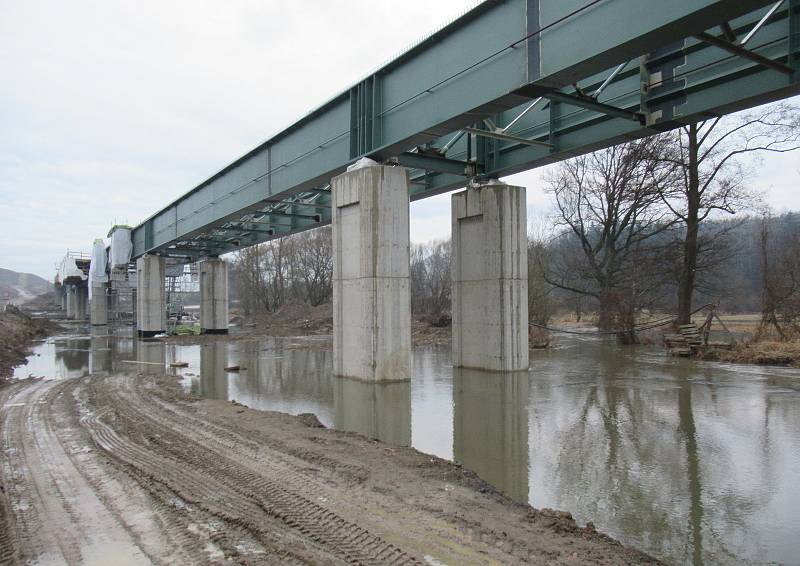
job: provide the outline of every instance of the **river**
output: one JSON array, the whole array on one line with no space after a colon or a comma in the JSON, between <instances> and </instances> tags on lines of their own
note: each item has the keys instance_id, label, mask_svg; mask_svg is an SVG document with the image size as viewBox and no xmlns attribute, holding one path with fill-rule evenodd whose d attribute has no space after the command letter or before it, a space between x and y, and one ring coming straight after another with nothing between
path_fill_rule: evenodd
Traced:
<instances>
[{"instance_id":1,"label":"river","mask_svg":"<svg viewBox=\"0 0 800 566\"><path fill-rule=\"evenodd\" d=\"M102 334L58 336L36 346L27 366L18 367L14 377L41 376L60 379L99 373L176 373L190 391L209 398L233 400L256 409L315 414L325 426L349 430L460 462L513 498L537 506L571 511L581 525L590 520L602 532L672 563L695 564L800 563L800 369L744 366L670 358L659 348L618 346L614 341L588 336L560 336L547 351L531 351L531 371L502 374L456 369L450 365L449 348L416 349L412 382L375 385L331 376L332 354L319 348L313 338L218 341L203 345L180 345ZM169 368L172 362L188 362L188 368ZM240 365L240 372L225 372L229 365Z\"/></svg>"}]
</instances>

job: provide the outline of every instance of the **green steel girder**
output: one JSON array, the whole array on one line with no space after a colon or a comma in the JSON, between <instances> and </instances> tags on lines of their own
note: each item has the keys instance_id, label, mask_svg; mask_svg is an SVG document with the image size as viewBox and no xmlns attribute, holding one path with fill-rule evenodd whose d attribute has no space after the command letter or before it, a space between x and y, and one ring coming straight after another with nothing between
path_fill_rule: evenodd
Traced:
<instances>
[{"instance_id":1,"label":"green steel girder","mask_svg":"<svg viewBox=\"0 0 800 566\"><path fill-rule=\"evenodd\" d=\"M405 152L397 156L396 160L399 165L412 169L417 169L436 172L441 172L448 173L465 177L473 177L482 171L482 167L473 162L461 161L447 158L439 156L416 153Z\"/></svg>"},{"instance_id":2,"label":"green steel girder","mask_svg":"<svg viewBox=\"0 0 800 566\"><path fill-rule=\"evenodd\" d=\"M559 92L554 92L544 95L551 100L590 110L613 117L636 121L644 126L645 120L644 113L631 111L599 102L591 97L572 95Z\"/></svg>"},{"instance_id":3,"label":"green steel girder","mask_svg":"<svg viewBox=\"0 0 800 566\"><path fill-rule=\"evenodd\" d=\"M482 174L500 177L713 115L720 115L798 93L798 0L777 11L747 45L748 51L794 70L792 77L694 38L703 33L717 33L723 24L739 35L750 31L774 2L767 0L676 0L655 3L638 0L488 0L258 147L142 223L133 230L134 258L146 253L170 254L204 237L203 252L214 255L330 222L328 182L364 154L382 161L394 159L411 169L413 200L465 186L464 170L471 164ZM222 236L257 213L272 223L269 210L291 214L276 221L273 233L254 231L235 246ZM413 148L443 148L463 127L470 131L452 144L443 160L429 152L409 153ZM572 94L596 92L620 63L640 60L613 77L598 97ZM538 95L552 99L526 114L505 130ZM302 217L319 214L319 223ZM498 126L486 130L485 118Z\"/></svg>"},{"instance_id":4,"label":"green steel girder","mask_svg":"<svg viewBox=\"0 0 800 566\"><path fill-rule=\"evenodd\" d=\"M762 56L725 39L717 37L712 34L703 32L695 36L699 39L727 51L735 55L749 59L757 63L787 75L791 76L793 72L791 67L782 63L773 60L767 57Z\"/></svg>"}]
</instances>

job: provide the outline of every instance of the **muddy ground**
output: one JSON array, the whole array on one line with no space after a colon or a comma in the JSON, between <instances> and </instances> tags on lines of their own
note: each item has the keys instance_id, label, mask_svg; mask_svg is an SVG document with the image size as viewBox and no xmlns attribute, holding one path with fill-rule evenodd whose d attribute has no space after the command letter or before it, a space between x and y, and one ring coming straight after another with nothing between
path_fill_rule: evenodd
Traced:
<instances>
[{"instance_id":1,"label":"muddy ground","mask_svg":"<svg viewBox=\"0 0 800 566\"><path fill-rule=\"evenodd\" d=\"M530 562L536 564L655 564L655 560L597 533L591 525L581 528L566 514L514 503L461 467L407 448L392 447L360 436L321 428L314 417L255 411L233 403L201 399L185 394L174 377L113 375L57 381L26 380L0 386L0 448L4 457L0 475L0 563L38 562L161 564L214 563L394 563L465 564Z\"/></svg>"}]
</instances>

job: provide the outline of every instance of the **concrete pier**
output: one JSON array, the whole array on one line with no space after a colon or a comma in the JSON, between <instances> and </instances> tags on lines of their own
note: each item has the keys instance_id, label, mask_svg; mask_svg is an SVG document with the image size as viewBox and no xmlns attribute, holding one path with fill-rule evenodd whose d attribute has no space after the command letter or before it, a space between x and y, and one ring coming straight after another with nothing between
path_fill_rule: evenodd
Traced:
<instances>
[{"instance_id":1,"label":"concrete pier","mask_svg":"<svg viewBox=\"0 0 800 566\"><path fill-rule=\"evenodd\" d=\"M165 279L165 261L163 257L145 255L138 259L136 264L137 274L137 290L136 297L137 319L137 329L139 337L151 337L165 331L166 327Z\"/></svg>"},{"instance_id":2,"label":"concrete pier","mask_svg":"<svg viewBox=\"0 0 800 566\"><path fill-rule=\"evenodd\" d=\"M228 266L224 261L215 258L204 261L199 264L200 289L200 321L201 333L208 334L224 334L228 332Z\"/></svg>"},{"instance_id":3,"label":"concrete pier","mask_svg":"<svg viewBox=\"0 0 800 566\"><path fill-rule=\"evenodd\" d=\"M77 309L77 298L76 287L73 285L65 285L64 299L66 316L67 320L75 320Z\"/></svg>"},{"instance_id":4,"label":"concrete pier","mask_svg":"<svg viewBox=\"0 0 800 566\"><path fill-rule=\"evenodd\" d=\"M409 281L409 188L407 172L404 168L374 165L345 173L332 179L333 205L332 215L334 260L333 291L333 310L334 374L369 381L409 380L411 373L410 300Z\"/></svg>"},{"instance_id":5,"label":"concrete pier","mask_svg":"<svg viewBox=\"0 0 800 566\"><path fill-rule=\"evenodd\" d=\"M452 342L454 366L497 371L527 370L529 363L528 336L528 302L526 212L526 188L493 182L469 188L452 196Z\"/></svg>"},{"instance_id":6,"label":"concrete pier","mask_svg":"<svg viewBox=\"0 0 800 566\"><path fill-rule=\"evenodd\" d=\"M69 284L65 286L66 312L66 318L70 320L85 320L87 311L88 289L80 285Z\"/></svg>"},{"instance_id":7,"label":"concrete pier","mask_svg":"<svg viewBox=\"0 0 800 566\"><path fill-rule=\"evenodd\" d=\"M107 284L95 284L92 289L92 296L89 300L90 306L90 323L94 326L108 325L108 302L106 290Z\"/></svg>"},{"instance_id":8,"label":"concrete pier","mask_svg":"<svg viewBox=\"0 0 800 566\"><path fill-rule=\"evenodd\" d=\"M88 287L80 285L82 286L76 286L76 308L77 306L75 320L86 320L88 315Z\"/></svg>"}]
</instances>

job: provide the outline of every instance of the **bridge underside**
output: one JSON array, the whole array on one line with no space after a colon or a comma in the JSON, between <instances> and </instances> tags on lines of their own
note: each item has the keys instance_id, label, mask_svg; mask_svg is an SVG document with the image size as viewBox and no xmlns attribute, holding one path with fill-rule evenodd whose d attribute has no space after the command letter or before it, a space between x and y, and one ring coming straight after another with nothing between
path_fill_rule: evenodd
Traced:
<instances>
[{"instance_id":1,"label":"bridge underside","mask_svg":"<svg viewBox=\"0 0 800 566\"><path fill-rule=\"evenodd\" d=\"M800 0L675 0L655 4L633 0L489 0L469 12L241 158L141 224L133 231L134 259L146 253L197 261L331 222L330 180L363 155L409 168L412 201L464 186L471 177L502 177L622 142L800 93Z\"/></svg>"}]
</instances>

